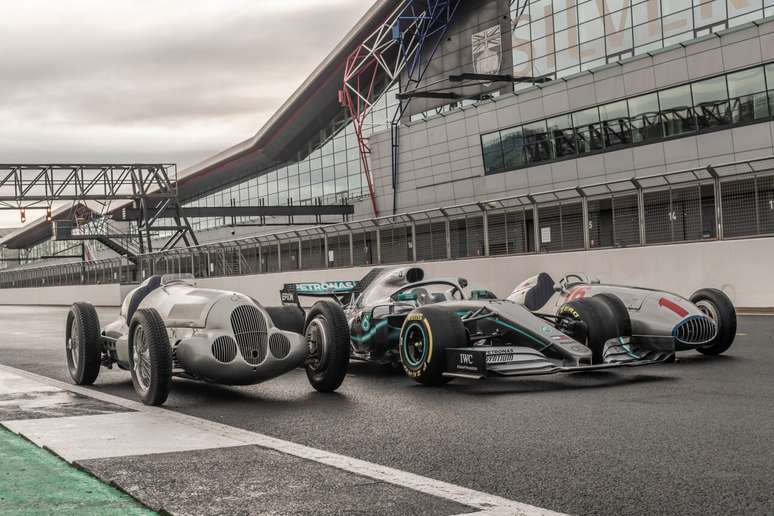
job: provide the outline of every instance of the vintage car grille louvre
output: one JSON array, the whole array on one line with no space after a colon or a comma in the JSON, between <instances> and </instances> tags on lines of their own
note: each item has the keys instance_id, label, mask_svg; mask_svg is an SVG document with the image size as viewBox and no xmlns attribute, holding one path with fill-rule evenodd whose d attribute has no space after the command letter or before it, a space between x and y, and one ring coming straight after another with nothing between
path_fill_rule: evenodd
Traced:
<instances>
[{"instance_id":1,"label":"vintage car grille louvre","mask_svg":"<svg viewBox=\"0 0 774 516\"><path fill-rule=\"evenodd\" d=\"M275 333L270 336L269 341L269 348L273 356L278 359L283 359L289 355L290 351L290 343L286 336L278 333Z\"/></svg>"},{"instance_id":2,"label":"vintage car grille louvre","mask_svg":"<svg viewBox=\"0 0 774 516\"><path fill-rule=\"evenodd\" d=\"M261 363L265 359L267 350L267 327L265 319L261 312L255 307L251 305L242 305L237 307L232 311L231 318L231 326L242 356L249 364L256 365Z\"/></svg>"},{"instance_id":3,"label":"vintage car grille louvre","mask_svg":"<svg viewBox=\"0 0 774 516\"><path fill-rule=\"evenodd\" d=\"M223 363L229 363L235 359L237 352L237 346L235 340L228 336L223 336L216 338L212 345L212 354L217 360Z\"/></svg>"},{"instance_id":4,"label":"vintage car grille louvre","mask_svg":"<svg viewBox=\"0 0 774 516\"><path fill-rule=\"evenodd\" d=\"M696 315L685 319L676 325L673 331L674 338L681 343L691 345L699 345L709 343L717 335L717 326L712 320L705 316L700 316Z\"/></svg>"}]
</instances>

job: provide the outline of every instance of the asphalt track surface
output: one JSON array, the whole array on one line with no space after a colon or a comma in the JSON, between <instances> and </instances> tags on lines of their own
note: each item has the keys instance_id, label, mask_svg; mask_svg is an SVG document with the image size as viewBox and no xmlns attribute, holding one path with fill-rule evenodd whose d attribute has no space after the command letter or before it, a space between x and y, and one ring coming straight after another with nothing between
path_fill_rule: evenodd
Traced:
<instances>
[{"instance_id":1,"label":"asphalt track surface","mask_svg":"<svg viewBox=\"0 0 774 516\"><path fill-rule=\"evenodd\" d=\"M315 393L300 370L255 387L224 387L177 379L165 408L418 474L552 510L576 514L772 514L774 506L774 317L740 317L738 338L727 355L713 359L691 352L680 355L680 363L619 371L503 380L456 381L443 388L424 388L395 371L356 362L338 394L329 395ZM64 307L0 307L0 363L68 382L64 356ZM136 400L127 372L103 370L94 389ZM117 310L99 309L102 323L114 318Z\"/></svg>"}]
</instances>

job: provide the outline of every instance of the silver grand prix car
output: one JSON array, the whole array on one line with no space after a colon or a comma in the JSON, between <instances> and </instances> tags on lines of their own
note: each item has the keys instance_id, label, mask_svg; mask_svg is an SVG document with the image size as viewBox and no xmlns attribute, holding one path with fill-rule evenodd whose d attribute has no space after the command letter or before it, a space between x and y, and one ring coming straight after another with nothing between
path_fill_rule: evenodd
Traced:
<instances>
[{"instance_id":1,"label":"silver grand prix car","mask_svg":"<svg viewBox=\"0 0 774 516\"><path fill-rule=\"evenodd\" d=\"M717 355L726 351L734 341L737 323L734 305L724 292L710 288L698 290L687 299L668 292L636 287L605 284L581 274L568 274L556 283L547 273L541 273L522 282L511 294L508 299L524 306L534 313L568 318L591 325L596 321L611 317L605 308L600 306L600 300L615 297L625 309L614 316L628 320L624 332L633 345L646 345L655 349L694 350L707 355ZM604 352L601 341L589 330L585 340L593 352L595 361L602 361Z\"/></svg>"},{"instance_id":2,"label":"silver grand prix car","mask_svg":"<svg viewBox=\"0 0 774 516\"><path fill-rule=\"evenodd\" d=\"M160 405L167 399L173 376L229 385L251 385L274 378L300 366L304 366L311 385L320 392L333 391L339 387L345 376L349 359L349 336L340 329L347 326L343 313L329 301L320 301L311 309L306 325L307 335L292 330L300 326L297 322L302 315L294 307L264 307L248 296L234 292L196 287L192 276L153 276L129 293L122 304L118 319L101 329L95 308L87 303L75 303L68 313L66 331L66 354L69 373L77 385L90 385L96 380L101 366L129 370L135 390L145 404Z\"/></svg>"}]
</instances>

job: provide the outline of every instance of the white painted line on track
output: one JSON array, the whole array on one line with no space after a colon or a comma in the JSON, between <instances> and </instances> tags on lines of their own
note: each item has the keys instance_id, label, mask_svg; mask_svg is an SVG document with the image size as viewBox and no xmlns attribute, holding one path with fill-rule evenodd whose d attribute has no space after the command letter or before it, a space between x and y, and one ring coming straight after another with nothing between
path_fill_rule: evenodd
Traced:
<instances>
[{"instance_id":1,"label":"white painted line on track","mask_svg":"<svg viewBox=\"0 0 774 516\"><path fill-rule=\"evenodd\" d=\"M183 414L159 407L150 407L138 402L67 383L0 364L0 370L32 380L53 387L73 392L140 412L149 415L154 415L167 421L185 425L243 445L255 445L307 460L312 461L362 476L451 501L477 509L487 515L538 516L561 516L556 512L445 482L389 467L287 441L262 434ZM90 418L105 417L101 416L82 416Z\"/></svg>"}]
</instances>

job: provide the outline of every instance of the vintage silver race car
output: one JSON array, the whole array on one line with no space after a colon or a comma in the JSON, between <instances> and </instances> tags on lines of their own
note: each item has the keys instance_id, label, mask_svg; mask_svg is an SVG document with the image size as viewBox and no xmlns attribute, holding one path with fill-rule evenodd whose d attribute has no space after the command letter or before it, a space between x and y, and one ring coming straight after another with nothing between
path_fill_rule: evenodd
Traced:
<instances>
[{"instance_id":1,"label":"vintage silver race car","mask_svg":"<svg viewBox=\"0 0 774 516\"><path fill-rule=\"evenodd\" d=\"M192 276L152 276L129 293L122 304L118 319L101 329L95 308L87 303L74 303L67 316L66 339L67 362L70 375L77 385L90 385L96 380L101 366L111 368L115 365L130 372L135 391L143 402L150 405L160 405L167 399L173 376L229 385L251 385L271 379L303 365L312 386L319 391L333 391L340 386L346 374L349 358L349 336L341 330L346 328L346 321L339 307L328 301L320 301L312 307L304 324L306 335L294 330L301 315L294 307L264 307L250 297L234 292L196 287Z\"/></svg>"},{"instance_id":2,"label":"vintage silver race car","mask_svg":"<svg viewBox=\"0 0 774 516\"><path fill-rule=\"evenodd\" d=\"M683 351L693 349L708 355L717 355L726 351L735 339L737 322L735 308L728 296L720 290L708 288L697 291L687 299L673 293L636 287L605 284L581 274L568 274L557 283L546 273L541 273L522 282L507 299L523 305L534 313L570 318L588 323L592 320L608 318L610 314L599 305L599 299L613 296L621 300L627 314L616 314L616 317L628 317L629 323L625 330L633 345L647 345L656 349ZM602 359L602 344L589 333L587 339L597 361Z\"/></svg>"},{"instance_id":3,"label":"vintage silver race car","mask_svg":"<svg viewBox=\"0 0 774 516\"><path fill-rule=\"evenodd\" d=\"M648 365L669 361L674 355L674 349L668 346L660 347L648 342L633 344L628 335L629 319L622 301L611 295L595 301L605 310L605 317L586 321L575 320L568 315L555 316L532 313L522 305L506 300L499 300L488 290L474 290L466 297L467 281L461 278L425 278L423 269L416 267L385 267L373 269L359 281L287 284L281 292L282 302L301 307L299 297L328 297L340 303L347 316L353 358L383 364L401 364L407 375L425 385L440 385L454 378L476 379L491 376L518 376ZM588 342L589 335L598 340L605 355L597 361Z\"/></svg>"}]
</instances>

